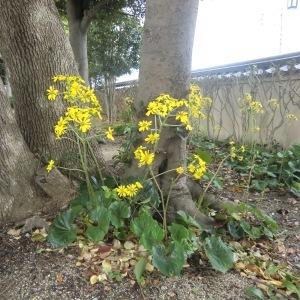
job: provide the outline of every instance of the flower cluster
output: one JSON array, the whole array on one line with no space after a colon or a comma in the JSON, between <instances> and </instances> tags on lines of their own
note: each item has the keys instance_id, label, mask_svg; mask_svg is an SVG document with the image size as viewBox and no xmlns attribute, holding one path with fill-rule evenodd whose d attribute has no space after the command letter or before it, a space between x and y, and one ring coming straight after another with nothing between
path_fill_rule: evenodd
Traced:
<instances>
[{"instance_id":1,"label":"flower cluster","mask_svg":"<svg viewBox=\"0 0 300 300\"><path fill-rule=\"evenodd\" d=\"M259 114L260 113L264 113L264 111L263 106L261 102L253 99L251 95L248 93L247 92L244 96L244 101L246 105L246 109L253 113Z\"/></svg>"},{"instance_id":2,"label":"flower cluster","mask_svg":"<svg viewBox=\"0 0 300 300\"><path fill-rule=\"evenodd\" d=\"M273 98L268 101L270 107L275 110L276 109L279 107L279 101L276 99Z\"/></svg>"},{"instance_id":3,"label":"flower cluster","mask_svg":"<svg viewBox=\"0 0 300 300\"><path fill-rule=\"evenodd\" d=\"M297 121L298 120L297 116L296 116L293 114L290 113L286 115L286 118L290 121Z\"/></svg>"},{"instance_id":4,"label":"flower cluster","mask_svg":"<svg viewBox=\"0 0 300 300\"><path fill-rule=\"evenodd\" d=\"M120 198L130 197L134 197L139 191L139 190L143 188L142 184L141 183L137 181L137 182L127 185L122 185L118 186L115 190Z\"/></svg>"},{"instance_id":5,"label":"flower cluster","mask_svg":"<svg viewBox=\"0 0 300 300\"><path fill-rule=\"evenodd\" d=\"M143 146L139 146L134 152L135 157L139 162L138 166L141 167L146 165L150 166L153 163L154 159L154 153L150 152L150 150L147 150L147 148Z\"/></svg>"},{"instance_id":6,"label":"flower cluster","mask_svg":"<svg viewBox=\"0 0 300 300\"><path fill-rule=\"evenodd\" d=\"M63 93L62 91L63 98L69 105L65 114L65 115L61 117L57 123L54 128L56 138L60 138L71 128L75 129L80 132L85 134L90 130L91 126L92 117L96 117L101 119L101 112L102 110L99 101L98 101L94 92L90 87L86 86L84 81L81 77L77 76L73 76L57 75L52 78L54 83L61 82L65 83L65 89ZM55 101L60 93L58 89L56 89L51 85L47 91L48 100Z\"/></svg>"},{"instance_id":7,"label":"flower cluster","mask_svg":"<svg viewBox=\"0 0 300 300\"><path fill-rule=\"evenodd\" d=\"M243 161L244 157L243 158L243 154L245 151L246 150L244 145L240 146L239 148L235 145L234 141L232 141L228 144L230 144L230 156L231 160L239 159L237 160L242 161Z\"/></svg>"},{"instance_id":8,"label":"flower cluster","mask_svg":"<svg viewBox=\"0 0 300 300\"><path fill-rule=\"evenodd\" d=\"M152 129L153 121L151 120L141 120L138 124L138 128L139 132L151 131L145 136L144 142L153 146L154 149L150 150L143 146L138 147L134 153L135 157L139 163L139 167L147 165L149 166L153 163L155 148L160 138L160 131L165 126L174 126L169 124L168 121L171 116L181 124L174 125L177 126L184 126L186 130L192 130L191 122L192 118L204 118L205 116L201 109L211 103L211 99L202 97L200 89L197 85L192 85L187 99L176 99L167 94L162 94L152 101L149 102L146 111L146 116L155 118L155 125Z\"/></svg>"},{"instance_id":9,"label":"flower cluster","mask_svg":"<svg viewBox=\"0 0 300 300\"><path fill-rule=\"evenodd\" d=\"M188 171L192 174L194 178L198 180L202 178L206 171L206 164L204 160L198 155L194 154L193 157L194 158L192 162L188 164Z\"/></svg>"}]
</instances>

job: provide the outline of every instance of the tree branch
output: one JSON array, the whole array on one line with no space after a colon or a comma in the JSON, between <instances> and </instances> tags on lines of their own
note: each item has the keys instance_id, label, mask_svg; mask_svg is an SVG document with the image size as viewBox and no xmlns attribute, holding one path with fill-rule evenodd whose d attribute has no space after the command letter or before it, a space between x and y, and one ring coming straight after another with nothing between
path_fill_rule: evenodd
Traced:
<instances>
[{"instance_id":1,"label":"tree branch","mask_svg":"<svg viewBox=\"0 0 300 300\"><path fill-rule=\"evenodd\" d=\"M88 9L85 9L83 13L83 17L81 22L81 26L83 30L87 30L92 21L96 18L98 11L102 6L103 4L100 2L98 2L98 3Z\"/></svg>"}]
</instances>

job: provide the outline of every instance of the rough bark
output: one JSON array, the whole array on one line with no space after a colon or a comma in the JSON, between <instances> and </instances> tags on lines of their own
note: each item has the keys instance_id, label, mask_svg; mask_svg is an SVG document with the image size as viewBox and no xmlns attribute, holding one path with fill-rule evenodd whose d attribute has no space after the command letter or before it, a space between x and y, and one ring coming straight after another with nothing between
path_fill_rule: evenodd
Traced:
<instances>
[{"instance_id":1,"label":"rough bark","mask_svg":"<svg viewBox=\"0 0 300 300\"><path fill-rule=\"evenodd\" d=\"M35 172L39 166L33 155L27 146L16 123L9 101L5 94L4 87L0 78L0 138L1 142L0 149L0 223L12 221L20 221L42 210L46 212L52 211L59 208L70 200L72 188L69 181L57 171L49 176L45 174L43 182L38 189L36 182L36 176Z\"/></svg>"},{"instance_id":2,"label":"rough bark","mask_svg":"<svg viewBox=\"0 0 300 300\"><path fill-rule=\"evenodd\" d=\"M113 76L105 76L104 81L105 100L106 108L107 119L109 123L112 123L115 119L115 86L116 78Z\"/></svg>"},{"instance_id":3,"label":"rough bark","mask_svg":"<svg viewBox=\"0 0 300 300\"><path fill-rule=\"evenodd\" d=\"M88 83L88 64L87 43L87 37L88 27L91 21L86 20L85 16L84 11L81 6L81 1L69 0L67 2L67 13L69 28L69 38L78 67L79 73L84 80Z\"/></svg>"},{"instance_id":4,"label":"rough bark","mask_svg":"<svg viewBox=\"0 0 300 300\"><path fill-rule=\"evenodd\" d=\"M55 140L53 132L53 127L64 110L64 106L61 101L49 102L46 98L46 91L51 83L51 77L57 74L77 74L77 70L71 47L66 37L59 19L58 13L53 1L49 0L28 0L22 1L14 0L10 1L0 0L0 39L2 42L0 46L1 53L11 73L11 83L15 99L15 110L17 122L24 138L31 151L47 158L52 157L63 157L67 153L62 149L66 148L65 142Z\"/></svg>"},{"instance_id":5,"label":"rough bark","mask_svg":"<svg viewBox=\"0 0 300 300\"><path fill-rule=\"evenodd\" d=\"M141 63L139 77L139 83L137 95L135 102L135 108L140 118L142 118L145 112L145 108L148 102L156 97L161 93L168 93L174 97L180 99L187 96L190 81L192 52L195 26L197 16L198 4L198 0L187 0L183 2L180 0L148 0L146 5L146 15L141 54ZM163 131L161 139L156 156L158 159L158 166L155 167L161 172L172 169L184 164L186 160L186 139L176 134L175 130L171 128ZM210 224L212 221L200 213L192 199L187 183L187 178L183 175L173 187L170 194L170 213L182 210L193 216L202 224ZM171 183L176 174L169 173L161 179L161 187L165 195L169 193Z\"/></svg>"},{"instance_id":6,"label":"rough bark","mask_svg":"<svg viewBox=\"0 0 300 300\"><path fill-rule=\"evenodd\" d=\"M49 102L46 97L46 91L50 84L52 76L59 74L79 74L77 69L71 46L60 22L58 13L53 0L14 0L8 1L0 0L0 51L11 73L11 83L14 94L16 119L22 134L31 152L46 160L52 158L56 160L58 165L64 165L72 160L73 166L78 157L77 148L75 144L62 139L55 139L53 127L66 109L62 101ZM100 164L104 164L100 149L96 145L92 147L97 150L96 154Z\"/></svg>"}]
</instances>

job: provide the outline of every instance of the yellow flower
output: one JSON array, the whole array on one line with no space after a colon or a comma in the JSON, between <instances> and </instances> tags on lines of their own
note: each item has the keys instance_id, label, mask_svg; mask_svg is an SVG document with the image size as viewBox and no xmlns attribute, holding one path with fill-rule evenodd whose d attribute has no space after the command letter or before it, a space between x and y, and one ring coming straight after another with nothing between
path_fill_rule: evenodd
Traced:
<instances>
[{"instance_id":1,"label":"yellow flower","mask_svg":"<svg viewBox=\"0 0 300 300\"><path fill-rule=\"evenodd\" d=\"M194 173L196 169L195 165L191 163L191 164L188 165L188 169L190 173Z\"/></svg>"},{"instance_id":2,"label":"yellow flower","mask_svg":"<svg viewBox=\"0 0 300 300\"><path fill-rule=\"evenodd\" d=\"M55 126L54 129L56 137L57 138L59 138L66 132L67 128L68 122L65 118L61 117L60 118L58 122Z\"/></svg>"},{"instance_id":3,"label":"yellow flower","mask_svg":"<svg viewBox=\"0 0 300 300\"><path fill-rule=\"evenodd\" d=\"M142 154L144 150L145 150L147 149L143 146L139 146L134 152L135 157L138 161L141 157L141 152Z\"/></svg>"},{"instance_id":4,"label":"yellow flower","mask_svg":"<svg viewBox=\"0 0 300 300\"><path fill-rule=\"evenodd\" d=\"M202 177L206 171L206 164L204 160L202 160L200 156L196 155L194 155L194 159L193 162L188 165L188 169L191 174L192 174L194 178L198 180L202 178Z\"/></svg>"},{"instance_id":5,"label":"yellow flower","mask_svg":"<svg viewBox=\"0 0 300 300\"><path fill-rule=\"evenodd\" d=\"M113 132L114 134L114 129L110 127L108 127L107 131L105 133L107 139L110 140L114 141Z\"/></svg>"},{"instance_id":6,"label":"yellow flower","mask_svg":"<svg viewBox=\"0 0 300 300\"><path fill-rule=\"evenodd\" d=\"M261 103L262 102L256 101L251 101L249 104L249 109L254 112L257 113L264 113L263 107Z\"/></svg>"},{"instance_id":7,"label":"yellow flower","mask_svg":"<svg viewBox=\"0 0 300 300\"><path fill-rule=\"evenodd\" d=\"M146 142L148 143L155 144L159 139L160 135L157 133L152 133L148 135L145 139Z\"/></svg>"},{"instance_id":8,"label":"yellow flower","mask_svg":"<svg viewBox=\"0 0 300 300\"><path fill-rule=\"evenodd\" d=\"M120 198L130 197L134 197L139 191L139 190L143 188L142 184L141 183L137 181L137 182L127 185L122 185L118 186L115 190Z\"/></svg>"},{"instance_id":9,"label":"yellow flower","mask_svg":"<svg viewBox=\"0 0 300 300\"><path fill-rule=\"evenodd\" d=\"M291 121L297 121L298 120L297 116L296 116L293 114L290 113L286 115L286 118Z\"/></svg>"},{"instance_id":10,"label":"yellow flower","mask_svg":"<svg viewBox=\"0 0 300 300\"><path fill-rule=\"evenodd\" d=\"M128 185L127 186L127 193L128 197L133 197L137 194L138 190L137 186L134 184L130 184Z\"/></svg>"},{"instance_id":11,"label":"yellow flower","mask_svg":"<svg viewBox=\"0 0 300 300\"><path fill-rule=\"evenodd\" d=\"M115 189L118 195L118 196L122 198L123 197L127 197L127 189L125 185L121 185L119 186Z\"/></svg>"},{"instance_id":12,"label":"yellow flower","mask_svg":"<svg viewBox=\"0 0 300 300\"><path fill-rule=\"evenodd\" d=\"M240 148L240 152L244 153L245 151L245 146L243 144Z\"/></svg>"},{"instance_id":13,"label":"yellow flower","mask_svg":"<svg viewBox=\"0 0 300 300\"><path fill-rule=\"evenodd\" d=\"M47 88L47 96L48 100L53 101L55 100L59 92L59 91L52 86L50 86L48 90Z\"/></svg>"},{"instance_id":14,"label":"yellow flower","mask_svg":"<svg viewBox=\"0 0 300 300\"><path fill-rule=\"evenodd\" d=\"M139 166L147 165L151 165L153 163L154 157L154 153L149 153L151 152L147 150L142 153L140 161Z\"/></svg>"},{"instance_id":15,"label":"yellow flower","mask_svg":"<svg viewBox=\"0 0 300 300\"><path fill-rule=\"evenodd\" d=\"M139 162L138 166L140 167L146 165L150 165L153 163L154 157L154 153L152 153L148 150L145 150L146 148L142 146L139 147L134 151L135 157Z\"/></svg>"},{"instance_id":16,"label":"yellow flower","mask_svg":"<svg viewBox=\"0 0 300 300\"><path fill-rule=\"evenodd\" d=\"M176 116L176 120L179 120L182 124L186 125L190 123L189 122L188 113L185 111L181 111L179 112L178 112Z\"/></svg>"},{"instance_id":17,"label":"yellow flower","mask_svg":"<svg viewBox=\"0 0 300 300\"><path fill-rule=\"evenodd\" d=\"M80 123L80 127L79 128L82 133L86 133L91 127L91 122L90 118L86 117L82 119Z\"/></svg>"},{"instance_id":18,"label":"yellow flower","mask_svg":"<svg viewBox=\"0 0 300 300\"><path fill-rule=\"evenodd\" d=\"M185 170L184 169L181 165L180 167L176 168L176 172L179 174L183 174Z\"/></svg>"},{"instance_id":19,"label":"yellow flower","mask_svg":"<svg viewBox=\"0 0 300 300\"><path fill-rule=\"evenodd\" d=\"M140 133L141 132L143 132L150 129L151 124L152 126L152 121L149 121L143 120L138 123Z\"/></svg>"},{"instance_id":20,"label":"yellow flower","mask_svg":"<svg viewBox=\"0 0 300 300\"><path fill-rule=\"evenodd\" d=\"M55 164L54 160L50 160L48 163L47 167L46 168L46 169L48 173L52 171L50 170L52 170L55 168Z\"/></svg>"}]
</instances>

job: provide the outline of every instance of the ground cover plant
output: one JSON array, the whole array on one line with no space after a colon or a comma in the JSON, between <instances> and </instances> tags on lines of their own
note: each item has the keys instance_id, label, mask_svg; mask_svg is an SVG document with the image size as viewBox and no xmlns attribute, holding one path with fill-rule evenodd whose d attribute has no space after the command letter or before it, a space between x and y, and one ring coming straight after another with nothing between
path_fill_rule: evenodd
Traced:
<instances>
[{"instance_id":1,"label":"ground cover plant","mask_svg":"<svg viewBox=\"0 0 300 300\"><path fill-rule=\"evenodd\" d=\"M169 194L165 195L160 187L159 181L161 174L155 170L155 162L159 140L164 127L177 127L179 134L183 129L192 132L192 119L206 117L201 111L207 102L197 86L192 86L188 99L175 99L164 93L147 105L146 119L138 121L137 128L142 144L137 146L132 154L139 167L148 167L142 177L127 178L125 182L120 182L118 178L104 176L99 165L97 175L92 175L86 152L94 150L89 145L90 140L104 135L108 140L114 140L114 131L111 126L103 134L93 127L93 117L101 118L101 107L93 93L79 77L59 75L53 78L54 83L58 82L63 83L64 90L60 91L61 86L51 86L48 90L48 100L58 101L60 94L69 105L64 116L60 118L55 128L56 137L72 139L78 146L81 168L71 170L84 174L78 196L70 203L69 208L54 219L47 233L47 240L55 249L77 244L82 250L77 265L89 265L92 271L90 277L91 284L121 279L134 273L136 281L143 286L146 275L156 269L166 276L179 275L192 257L200 254L216 271L225 272L233 268L255 274L263 279L267 288L263 291L257 288L247 290L248 294L254 296L266 294L276 298L273 290L279 288L294 296L300 294L297 286L299 279L288 266L273 263L271 256L264 260L248 252L241 241L254 241L262 239L274 240L278 233L277 223L270 217L254 206L238 201L224 203L218 212L202 205L205 194L211 185L221 188L218 182L219 168L224 165L237 169L242 162L251 181L250 188L257 173L253 172L253 166L248 166L249 162L256 163L243 145L239 146L230 141L227 151L216 151L219 167L214 171L208 171L208 164L212 161L212 157L203 147L190 154L186 162L174 169L165 171L174 174L169 190L180 176L188 176L197 181L204 180L206 187L197 202L199 208L215 218L219 224L206 227L200 224L191 216L182 211L177 211L173 218L169 219ZM55 166L54 159L49 161L47 169L50 173ZM170 116L179 122L170 124ZM208 147L212 147L212 143L202 143ZM67 131L73 135L66 136Z\"/></svg>"}]
</instances>

